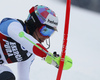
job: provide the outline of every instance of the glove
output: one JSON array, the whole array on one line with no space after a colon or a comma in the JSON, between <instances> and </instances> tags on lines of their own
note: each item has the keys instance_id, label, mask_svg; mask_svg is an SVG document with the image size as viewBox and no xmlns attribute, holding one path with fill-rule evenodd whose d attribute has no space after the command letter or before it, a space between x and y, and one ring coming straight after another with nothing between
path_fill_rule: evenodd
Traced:
<instances>
[{"instance_id":1,"label":"glove","mask_svg":"<svg viewBox=\"0 0 100 80\"><path fill-rule=\"evenodd\" d=\"M59 67L61 56L58 56L60 55L55 52L53 54L49 52L51 55L52 56L48 55L46 56L45 61L50 64L51 64L57 68L59 68ZM71 68L72 66L72 59L67 56L65 56L64 67L63 65L63 70L67 70Z\"/></svg>"}]
</instances>

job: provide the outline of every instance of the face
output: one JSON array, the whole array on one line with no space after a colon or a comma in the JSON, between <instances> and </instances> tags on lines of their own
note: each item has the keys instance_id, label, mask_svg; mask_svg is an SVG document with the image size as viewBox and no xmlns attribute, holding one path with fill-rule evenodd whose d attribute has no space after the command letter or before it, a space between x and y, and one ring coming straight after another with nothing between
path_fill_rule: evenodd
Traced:
<instances>
[{"instance_id":1,"label":"face","mask_svg":"<svg viewBox=\"0 0 100 80\"><path fill-rule=\"evenodd\" d=\"M41 35L41 33L40 33L38 28L34 31L33 36L34 38L41 43L41 42L45 42L43 41L49 38L50 37Z\"/></svg>"}]
</instances>

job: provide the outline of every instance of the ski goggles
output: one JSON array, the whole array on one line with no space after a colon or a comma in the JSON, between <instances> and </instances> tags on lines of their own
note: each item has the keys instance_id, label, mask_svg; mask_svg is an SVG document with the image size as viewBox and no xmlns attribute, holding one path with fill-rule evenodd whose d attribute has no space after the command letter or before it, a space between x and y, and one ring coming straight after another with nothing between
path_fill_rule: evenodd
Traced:
<instances>
[{"instance_id":1,"label":"ski goggles","mask_svg":"<svg viewBox=\"0 0 100 80\"><path fill-rule=\"evenodd\" d=\"M53 29L51 29L53 28L47 25L42 25L39 29L40 34L45 37L49 37L53 34L55 30Z\"/></svg>"}]
</instances>

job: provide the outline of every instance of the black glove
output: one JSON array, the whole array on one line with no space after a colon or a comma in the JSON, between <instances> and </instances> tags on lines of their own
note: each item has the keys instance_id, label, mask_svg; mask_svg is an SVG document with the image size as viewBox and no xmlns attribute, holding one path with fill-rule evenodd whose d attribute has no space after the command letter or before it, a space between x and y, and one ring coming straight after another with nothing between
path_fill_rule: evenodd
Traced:
<instances>
[{"instance_id":1,"label":"black glove","mask_svg":"<svg viewBox=\"0 0 100 80\"><path fill-rule=\"evenodd\" d=\"M54 53L53 51L53 56L55 57L59 57L61 55L57 54L56 50Z\"/></svg>"}]
</instances>

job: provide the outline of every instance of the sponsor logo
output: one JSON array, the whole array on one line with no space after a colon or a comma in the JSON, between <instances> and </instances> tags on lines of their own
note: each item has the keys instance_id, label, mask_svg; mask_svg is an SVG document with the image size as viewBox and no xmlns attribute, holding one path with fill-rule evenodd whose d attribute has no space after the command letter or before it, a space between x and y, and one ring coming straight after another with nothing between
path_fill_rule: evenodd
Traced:
<instances>
[{"instance_id":1,"label":"sponsor logo","mask_svg":"<svg viewBox=\"0 0 100 80\"><path fill-rule=\"evenodd\" d=\"M2 40L6 43L5 44L4 46L6 51L8 55L8 57L15 56L15 57L18 62L23 60L21 56L22 55L20 55L15 42L10 42L4 39Z\"/></svg>"},{"instance_id":2,"label":"sponsor logo","mask_svg":"<svg viewBox=\"0 0 100 80\"><path fill-rule=\"evenodd\" d=\"M58 25L58 23L50 20L49 18L47 22L51 23L52 24Z\"/></svg>"}]
</instances>

